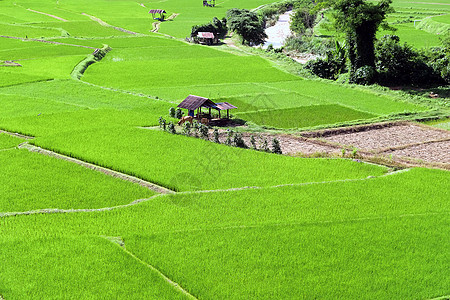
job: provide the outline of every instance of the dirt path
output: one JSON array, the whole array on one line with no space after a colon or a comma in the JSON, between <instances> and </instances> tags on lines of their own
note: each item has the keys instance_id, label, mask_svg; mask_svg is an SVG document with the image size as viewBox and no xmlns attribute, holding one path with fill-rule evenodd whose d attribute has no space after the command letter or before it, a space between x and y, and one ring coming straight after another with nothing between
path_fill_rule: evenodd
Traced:
<instances>
[{"instance_id":1,"label":"dirt path","mask_svg":"<svg viewBox=\"0 0 450 300\"><path fill-rule=\"evenodd\" d=\"M53 18L64 22L68 22L67 20L51 14L49 14L42 12L34 10L28 8L27 10L32 12L48 16Z\"/></svg>"},{"instance_id":2,"label":"dirt path","mask_svg":"<svg viewBox=\"0 0 450 300\"><path fill-rule=\"evenodd\" d=\"M162 194L175 193L168 189L130 175L119 172L106 168L102 167L80 160L67 156L48 150L35 146L26 142L19 145L19 149L26 149L32 152L36 152L45 155L71 162L82 166L105 174L114 177L141 185L141 186Z\"/></svg>"},{"instance_id":3,"label":"dirt path","mask_svg":"<svg viewBox=\"0 0 450 300\"><path fill-rule=\"evenodd\" d=\"M1 38L20 39L18 40L27 41L32 41L45 43L52 44L60 45L77 47L91 49L96 49L95 47L91 47L82 45L71 44L58 42L44 40L40 39L24 38L19 37L7 36L0 35Z\"/></svg>"},{"instance_id":4,"label":"dirt path","mask_svg":"<svg viewBox=\"0 0 450 300\"><path fill-rule=\"evenodd\" d=\"M122 32L134 35L137 35L138 33L124 29L125 28L118 27L111 25L96 17L85 13L83 13L81 14L88 17L92 20L99 23L101 25L107 27L109 27Z\"/></svg>"}]
</instances>

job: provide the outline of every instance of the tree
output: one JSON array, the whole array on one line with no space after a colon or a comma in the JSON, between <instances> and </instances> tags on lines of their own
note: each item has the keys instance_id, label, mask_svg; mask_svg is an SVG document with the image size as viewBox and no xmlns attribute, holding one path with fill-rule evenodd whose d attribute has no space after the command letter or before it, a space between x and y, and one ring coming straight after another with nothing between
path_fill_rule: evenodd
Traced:
<instances>
[{"instance_id":1,"label":"tree","mask_svg":"<svg viewBox=\"0 0 450 300\"><path fill-rule=\"evenodd\" d=\"M376 33L379 27L390 28L385 20L386 14L393 11L390 7L392 0L382 0L376 4L370 3L363 0L338 0L333 4L335 23L336 29L345 33L348 50L348 55L350 62L350 81L358 83L359 78L354 75L361 74L374 74L374 78L364 78L369 83L374 83L376 74L373 72L367 72L368 69L375 70L375 57L374 44L376 37ZM364 68L364 72L357 72L359 68Z\"/></svg>"},{"instance_id":2,"label":"tree","mask_svg":"<svg viewBox=\"0 0 450 300\"><path fill-rule=\"evenodd\" d=\"M234 31L242 37L243 43L251 45L258 45L263 43L267 37L264 30L263 22L259 18L257 14L245 9L240 9L234 8L227 11L227 24L230 31Z\"/></svg>"},{"instance_id":3,"label":"tree","mask_svg":"<svg viewBox=\"0 0 450 300\"><path fill-rule=\"evenodd\" d=\"M307 6L305 6L295 11L295 12L291 18L290 29L294 32L298 34L304 34L307 30L308 29L313 29L316 18L316 13L312 12L311 13L311 8Z\"/></svg>"},{"instance_id":4,"label":"tree","mask_svg":"<svg viewBox=\"0 0 450 300\"><path fill-rule=\"evenodd\" d=\"M221 21L216 17L214 17L212 21L206 24L193 26L191 30L191 37L193 38L197 37L199 31L200 32L211 32L219 39L223 39L225 36L227 32L226 20L224 17Z\"/></svg>"}]
</instances>

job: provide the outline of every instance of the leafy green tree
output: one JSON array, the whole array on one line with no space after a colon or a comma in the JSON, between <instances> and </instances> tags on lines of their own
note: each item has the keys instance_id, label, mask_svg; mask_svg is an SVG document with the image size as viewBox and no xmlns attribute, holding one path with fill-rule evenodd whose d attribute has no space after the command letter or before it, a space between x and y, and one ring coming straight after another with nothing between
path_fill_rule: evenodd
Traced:
<instances>
[{"instance_id":1,"label":"leafy green tree","mask_svg":"<svg viewBox=\"0 0 450 300\"><path fill-rule=\"evenodd\" d=\"M311 11L311 7L307 6L304 7L297 10L296 10L291 19L291 23L290 28L292 31L298 34L303 34L309 29L313 29L317 14Z\"/></svg>"},{"instance_id":2,"label":"leafy green tree","mask_svg":"<svg viewBox=\"0 0 450 300\"><path fill-rule=\"evenodd\" d=\"M197 37L199 31L200 32L212 32L219 39L223 39L225 36L228 30L227 29L226 20L224 17L221 21L216 17L214 17L212 21L206 24L193 26L191 30L191 37L193 38Z\"/></svg>"},{"instance_id":3,"label":"leafy green tree","mask_svg":"<svg viewBox=\"0 0 450 300\"><path fill-rule=\"evenodd\" d=\"M372 73L373 78L366 78L367 83L372 83L376 80L376 75L373 71L375 70L375 54L374 45L377 31L380 26L384 28L390 28L385 20L386 14L393 11L390 6L393 0L382 0L377 3L373 3L363 0L337 0L332 5L334 12L335 23L336 29L346 34L346 39L348 50L348 55L350 62L350 82L358 82L357 74L357 70L364 67L358 74L368 75Z\"/></svg>"},{"instance_id":4,"label":"leafy green tree","mask_svg":"<svg viewBox=\"0 0 450 300\"><path fill-rule=\"evenodd\" d=\"M241 36L244 44L253 45L258 45L263 43L268 36L265 34L263 22L259 18L257 14L245 9L240 9L234 8L227 11L227 23L229 30L235 32Z\"/></svg>"}]
</instances>

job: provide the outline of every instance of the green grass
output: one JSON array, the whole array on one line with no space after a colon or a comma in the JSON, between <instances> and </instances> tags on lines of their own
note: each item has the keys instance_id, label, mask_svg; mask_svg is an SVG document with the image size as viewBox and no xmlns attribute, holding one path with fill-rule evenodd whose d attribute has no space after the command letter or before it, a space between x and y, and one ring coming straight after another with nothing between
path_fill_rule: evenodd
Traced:
<instances>
[{"instance_id":1,"label":"green grass","mask_svg":"<svg viewBox=\"0 0 450 300\"><path fill-rule=\"evenodd\" d=\"M0 294L7 299L21 298L26 299L60 299L64 298L93 299L121 298L134 299L183 299L182 294L178 292L168 284L155 272L126 253L117 245L112 243L101 237L67 237L43 236L23 240L12 238L3 238L0 242L0 257L2 264L0 286Z\"/></svg>"},{"instance_id":2,"label":"green grass","mask_svg":"<svg viewBox=\"0 0 450 300\"><path fill-rule=\"evenodd\" d=\"M37 139L33 142L42 147L53 149L57 151L134 175L147 180L179 191L209 189L232 188L248 186L269 186L284 184L351 178L364 178L370 175L378 175L384 172L384 168L338 159L326 159L316 160L295 158L230 147L213 143L190 137L178 136L156 130L117 128L99 129L66 133Z\"/></svg>"},{"instance_id":3,"label":"green grass","mask_svg":"<svg viewBox=\"0 0 450 300\"><path fill-rule=\"evenodd\" d=\"M4 24L0 23L0 29L1 35L17 37L26 38L34 38L55 37L59 37L63 35L60 29L52 28L48 28L36 26L18 25Z\"/></svg>"},{"instance_id":4,"label":"green grass","mask_svg":"<svg viewBox=\"0 0 450 300\"><path fill-rule=\"evenodd\" d=\"M435 127L445 129L450 130L450 119L446 118L448 119L442 119L430 121L425 122L425 124Z\"/></svg>"},{"instance_id":5,"label":"green grass","mask_svg":"<svg viewBox=\"0 0 450 300\"><path fill-rule=\"evenodd\" d=\"M15 67L2 67L0 70L0 87L4 86L8 86L20 84L30 82L35 82L49 80L49 77L44 76L40 75L30 75L21 73L20 70L17 72L13 72L15 71L10 69L13 68L17 68Z\"/></svg>"},{"instance_id":6,"label":"green grass","mask_svg":"<svg viewBox=\"0 0 450 300\"><path fill-rule=\"evenodd\" d=\"M24 139L23 139L9 135L4 133L0 133L0 151L4 149L9 149L13 148L17 146L21 143L24 142Z\"/></svg>"},{"instance_id":7,"label":"green grass","mask_svg":"<svg viewBox=\"0 0 450 300\"><path fill-rule=\"evenodd\" d=\"M389 114L423 112L431 108L419 104L428 102L400 96L386 90L335 84L319 80L306 80L282 70L279 62L260 57L258 51L240 52L227 50L226 46L214 47L191 45L164 35L169 34L181 39L189 35L191 26L208 22L214 17L223 17L227 9L234 7L253 8L274 0L218 1L217 8L203 8L198 0L151 2L116 1L94 0L34 1L0 0L0 35L45 38L64 43L100 48L108 44L112 49L102 61L90 66L80 82L71 78L70 73L93 49L0 38L0 60L18 60L24 67L0 67L0 129L36 136L31 143L142 178L185 193L160 195L141 187L65 161L15 148L23 139L0 134L0 291L0 299L124 298L139 299L175 299L183 296L152 269L150 264L199 299L277 299L308 298L427 299L448 295L449 218L448 171L416 169L387 176L385 167L340 159L306 159L233 148L197 139L137 127L157 125L159 115L167 118L169 107L175 106L189 94L208 97L215 101L227 101L239 107L231 113L250 117L256 110L270 117L256 121L283 127L324 124L357 118L384 117ZM396 13L390 16L390 22L433 17L434 22L446 23L446 17L435 17L450 10L432 0L412 4L407 0L395 0ZM66 209L94 209L126 204L148 197L153 198L131 206L102 211L38 214L7 217L1 213L55 208ZM398 25L401 40L416 45L433 45L437 36L403 23ZM150 8L161 8L180 15L172 21L162 23L160 33L149 33L153 21L148 13ZM112 25L149 35L134 36L94 22L81 13L93 15ZM28 10L28 8L66 18L66 23ZM225 191L216 189L259 187Z\"/></svg>"},{"instance_id":8,"label":"green grass","mask_svg":"<svg viewBox=\"0 0 450 300\"><path fill-rule=\"evenodd\" d=\"M351 121L361 119L368 119L376 116L370 114L354 110L338 105L314 105L312 106L308 106L295 108L274 110L257 111L237 114L239 118L259 124L279 128L295 128L310 127L325 124L332 124L347 121Z\"/></svg>"},{"instance_id":9,"label":"green grass","mask_svg":"<svg viewBox=\"0 0 450 300\"><path fill-rule=\"evenodd\" d=\"M446 294L449 283L446 264L449 228L447 192L448 172L422 169L414 169L407 172L385 177L361 181L243 191L163 196L154 200L120 210L79 214L33 215L26 218L0 219L3 232L3 241L12 239L22 247L20 242L43 237L69 237L67 248L86 246L82 241L88 239L102 254L109 245L92 242L91 236L122 236L126 248L142 260L156 267L197 297L210 299L275 298L311 297L330 298L366 298L389 299L399 297L403 299L431 298ZM27 246L27 251L15 251L18 263L30 257L35 264L13 263L19 274L29 274L30 285L37 282L44 286L54 287L53 281L47 282L34 271L47 265L48 260L34 260L33 251L39 252L40 244ZM89 274L90 269L84 263L72 264L77 255L56 255L51 258L52 266L67 265L67 281L83 270ZM23 277L7 276L8 286L17 289ZM78 295L70 283L66 295ZM95 277L102 280L104 272L102 267ZM89 251L88 261L97 256ZM61 246L54 246L55 251L60 251ZM108 268L115 265L107 262ZM1 249L10 249L12 245Z\"/></svg>"},{"instance_id":10,"label":"green grass","mask_svg":"<svg viewBox=\"0 0 450 300\"><path fill-rule=\"evenodd\" d=\"M73 163L22 150L0 151L0 176L3 186L0 192L0 212L10 212L34 210L48 208L74 209L79 208L98 208L130 203L136 199L150 197L155 193L136 184L124 181L84 168Z\"/></svg>"}]
</instances>

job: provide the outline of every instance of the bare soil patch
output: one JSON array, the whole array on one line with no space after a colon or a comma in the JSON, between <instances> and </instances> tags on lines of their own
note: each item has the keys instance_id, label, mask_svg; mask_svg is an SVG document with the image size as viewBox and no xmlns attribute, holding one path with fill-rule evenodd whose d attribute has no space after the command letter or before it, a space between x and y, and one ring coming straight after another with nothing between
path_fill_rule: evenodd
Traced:
<instances>
[{"instance_id":1,"label":"bare soil patch","mask_svg":"<svg viewBox=\"0 0 450 300\"><path fill-rule=\"evenodd\" d=\"M352 146L364 151L379 151L383 149L399 147L402 146L446 139L450 139L450 133L443 130L436 130L430 127L425 127L413 124L402 124L396 125L394 124L393 126L381 128L370 129L365 131L339 134L323 138L326 139L324 140L344 145Z\"/></svg>"},{"instance_id":2,"label":"bare soil patch","mask_svg":"<svg viewBox=\"0 0 450 300\"><path fill-rule=\"evenodd\" d=\"M319 153L336 154L340 153L340 148L317 141L311 140L303 137L291 135L283 134L255 133L243 132L242 137L246 144L251 148L251 136L255 137L256 145L258 149L262 146L264 139L267 140L269 147L271 148L272 141L275 137L279 140L282 152L285 154L303 154L307 156ZM228 133L226 130L219 130L219 141L224 144L227 139ZM210 131L210 139L213 139L213 133L214 132Z\"/></svg>"},{"instance_id":3,"label":"bare soil patch","mask_svg":"<svg viewBox=\"0 0 450 300\"><path fill-rule=\"evenodd\" d=\"M450 140L444 140L446 141L426 143L415 145L402 149L386 151L384 153L393 155L398 157L411 158L424 161L433 163L436 162L450 165Z\"/></svg>"},{"instance_id":4,"label":"bare soil patch","mask_svg":"<svg viewBox=\"0 0 450 300\"><path fill-rule=\"evenodd\" d=\"M395 166L415 166L434 167L446 169L450 169L450 131L419 124L402 121L347 127L295 134L261 133L242 132L242 137L246 144L251 148L251 135L256 139L256 148L260 149L266 139L270 149L274 137L279 140L283 154L308 157L317 157L324 156L341 157L344 148L346 157L352 157ZM219 129L219 141L224 144L227 139L228 133L225 129ZM213 140L213 131L209 131L210 140Z\"/></svg>"}]
</instances>

